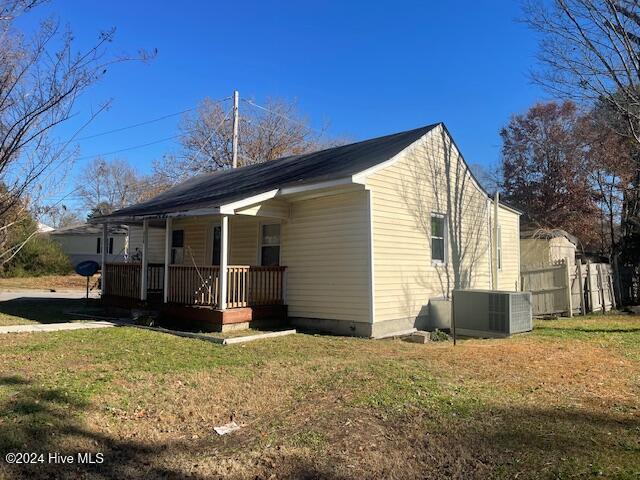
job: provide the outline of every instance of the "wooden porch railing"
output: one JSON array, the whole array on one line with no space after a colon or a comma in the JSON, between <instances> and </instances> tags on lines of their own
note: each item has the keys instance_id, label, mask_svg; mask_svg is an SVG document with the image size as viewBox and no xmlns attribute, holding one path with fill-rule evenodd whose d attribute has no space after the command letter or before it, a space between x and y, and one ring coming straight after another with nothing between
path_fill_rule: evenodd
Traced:
<instances>
[{"instance_id":1,"label":"wooden porch railing","mask_svg":"<svg viewBox=\"0 0 640 480\"><path fill-rule=\"evenodd\" d=\"M286 267L277 266L269 267L228 265L227 278L227 308L239 308L260 305L276 305L284 303L284 280ZM195 266L169 265L169 282L167 296L168 302L186 305L196 305L217 306L219 302L219 292L220 270L218 266ZM105 295L119 296L130 298L140 298L141 263L107 263L105 267ZM147 294L162 293L164 288L164 264L149 264L147 272Z\"/></svg>"},{"instance_id":2,"label":"wooden porch railing","mask_svg":"<svg viewBox=\"0 0 640 480\"><path fill-rule=\"evenodd\" d=\"M227 279L227 308L238 308L256 305L271 305L284 303L284 278L286 267L273 267L239 266L228 266ZM218 305L219 279L219 266L204 266L198 267L192 266L170 265L168 301L186 305Z\"/></svg>"},{"instance_id":3,"label":"wooden porch railing","mask_svg":"<svg viewBox=\"0 0 640 480\"><path fill-rule=\"evenodd\" d=\"M148 294L162 294L164 287L164 264L158 263L149 263L147 269L147 290Z\"/></svg>"},{"instance_id":4,"label":"wooden porch railing","mask_svg":"<svg viewBox=\"0 0 640 480\"><path fill-rule=\"evenodd\" d=\"M245 282L248 286L248 295L246 299L246 305L265 305L284 304L285 277L286 267L282 266L271 266L267 267L255 266L250 266Z\"/></svg>"},{"instance_id":5,"label":"wooden porch railing","mask_svg":"<svg viewBox=\"0 0 640 480\"><path fill-rule=\"evenodd\" d=\"M217 305L219 288L218 286L219 278L219 266L203 266L197 267L193 266L173 265L169 265L169 277L168 302L189 305Z\"/></svg>"},{"instance_id":6,"label":"wooden porch railing","mask_svg":"<svg viewBox=\"0 0 640 480\"><path fill-rule=\"evenodd\" d=\"M141 263L134 263L114 262L112 263L106 263L104 272L105 280L103 283L104 287L103 295L124 297L129 298L140 298L140 283Z\"/></svg>"}]
</instances>

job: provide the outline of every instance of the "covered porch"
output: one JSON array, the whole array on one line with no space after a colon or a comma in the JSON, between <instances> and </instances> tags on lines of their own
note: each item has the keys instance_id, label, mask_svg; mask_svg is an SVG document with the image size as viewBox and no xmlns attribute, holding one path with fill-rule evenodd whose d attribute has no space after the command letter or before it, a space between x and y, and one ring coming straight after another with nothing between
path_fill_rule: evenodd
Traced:
<instances>
[{"instance_id":1,"label":"covered porch","mask_svg":"<svg viewBox=\"0 0 640 480\"><path fill-rule=\"evenodd\" d=\"M102 296L107 303L130 306L146 305L173 319L197 324L202 329L219 329L225 325L249 323L263 320L284 323L287 317L286 300L286 266L280 265L281 224L289 208L261 209L271 215L258 215L260 209L241 214L176 215L163 218L147 218L125 222L129 227L127 260L120 262L110 262L102 255ZM106 235L107 225L103 224L103 235ZM282 207L278 204L271 207Z\"/></svg>"}]
</instances>

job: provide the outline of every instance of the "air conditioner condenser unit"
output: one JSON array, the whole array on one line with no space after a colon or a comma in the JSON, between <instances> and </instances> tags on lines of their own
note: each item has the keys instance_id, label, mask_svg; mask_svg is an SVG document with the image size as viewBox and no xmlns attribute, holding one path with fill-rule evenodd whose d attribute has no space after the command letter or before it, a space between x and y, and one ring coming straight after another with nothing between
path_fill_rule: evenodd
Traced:
<instances>
[{"instance_id":1,"label":"air conditioner condenser unit","mask_svg":"<svg viewBox=\"0 0 640 480\"><path fill-rule=\"evenodd\" d=\"M453 316L457 335L486 338L487 337L505 337L517 333L527 332L533 330L531 292L498 291L490 290L453 290Z\"/></svg>"}]
</instances>

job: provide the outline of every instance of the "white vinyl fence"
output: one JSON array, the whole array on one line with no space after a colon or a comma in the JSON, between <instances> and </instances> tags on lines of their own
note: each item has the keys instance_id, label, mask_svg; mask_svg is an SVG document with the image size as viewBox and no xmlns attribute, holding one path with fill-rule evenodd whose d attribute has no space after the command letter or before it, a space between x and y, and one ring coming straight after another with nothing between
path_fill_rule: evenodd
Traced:
<instances>
[{"instance_id":1,"label":"white vinyl fence","mask_svg":"<svg viewBox=\"0 0 640 480\"><path fill-rule=\"evenodd\" d=\"M592 263L568 265L563 259L550 265L526 266L521 269L521 285L523 290L532 292L533 316L540 316L584 314L591 312L604 312L615 308L615 300L611 265L602 263Z\"/></svg>"}]
</instances>

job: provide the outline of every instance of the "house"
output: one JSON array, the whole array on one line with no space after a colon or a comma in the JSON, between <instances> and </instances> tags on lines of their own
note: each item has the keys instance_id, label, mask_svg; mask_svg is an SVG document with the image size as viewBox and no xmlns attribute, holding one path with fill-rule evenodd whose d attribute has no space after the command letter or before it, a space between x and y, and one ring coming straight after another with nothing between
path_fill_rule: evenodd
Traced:
<instances>
[{"instance_id":1,"label":"house","mask_svg":"<svg viewBox=\"0 0 640 480\"><path fill-rule=\"evenodd\" d=\"M520 237L521 267L530 266L549 265L564 260L571 268L575 266L578 241L576 237L561 229L522 228Z\"/></svg>"},{"instance_id":2,"label":"house","mask_svg":"<svg viewBox=\"0 0 640 480\"><path fill-rule=\"evenodd\" d=\"M298 327L341 334L375 337L427 325L430 298L448 298L453 288L519 290L519 211L493 201L473 176L445 126L441 123L312 153L287 157L264 163L197 176L145 202L91 220L92 224L102 224L105 237L111 224L125 224L140 231L141 262L112 264L104 257L103 297L110 302L155 302L165 314L198 324L203 328L223 329L267 318L285 318ZM163 230L162 240L150 238L151 228Z\"/></svg>"},{"instance_id":3,"label":"house","mask_svg":"<svg viewBox=\"0 0 640 480\"><path fill-rule=\"evenodd\" d=\"M46 233L50 232L54 230L54 228L39 221L37 221L37 226L36 224L37 232L40 233Z\"/></svg>"},{"instance_id":4,"label":"house","mask_svg":"<svg viewBox=\"0 0 640 480\"><path fill-rule=\"evenodd\" d=\"M86 260L91 260L101 263L102 257L103 245L106 245L105 253L107 261L123 261L127 252L127 243L128 229L126 225L113 224L109 226L106 238L103 240L103 230L100 226L89 224L80 225L56 229L44 233L58 243L63 251L69 256L71 262L74 267L79 263Z\"/></svg>"}]
</instances>

